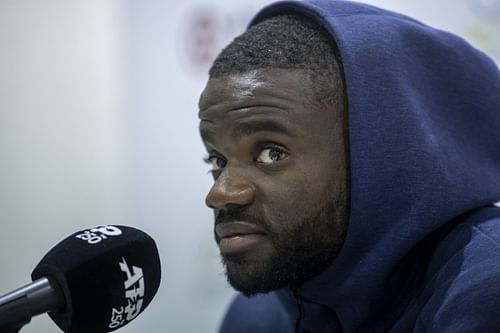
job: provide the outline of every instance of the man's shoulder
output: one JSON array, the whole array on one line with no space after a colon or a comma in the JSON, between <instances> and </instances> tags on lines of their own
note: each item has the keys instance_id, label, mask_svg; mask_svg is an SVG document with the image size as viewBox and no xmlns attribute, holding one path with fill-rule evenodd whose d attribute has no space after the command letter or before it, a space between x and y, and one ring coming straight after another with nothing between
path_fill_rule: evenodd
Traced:
<instances>
[{"instance_id":1,"label":"man's shoulder","mask_svg":"<svg viewBox=\"0 0 500 333\"><path fill-rule=\"evenodd\" d=\"M443 253L448 252L449 260L454 261L460 261L461 270L474 269L485 265L489 266L493 265L495 268L500 269L500 208L496 207L487 207L479 210L473 213L454 228L444 240L441 248Z\"/></svg>"},{"instance_id":2,"label":"man's shoulder","mask_svg":"<svg viewBox=\"0 0 500 333\"><path fill-rule=\"evenodd\" d=\"M495 207L480 209L470 214L459 223L452 226L441 239L438 243L431 259L431 264L430 271L441 271L446 268L455 271L458 267L462 270L467 269L473 269L489 262L499 265L500 255L500 208Z\"/></svg>"},{"instance_id":3,"label":"man's shoulder","mask_svg":"<svg viewBox=\"0 0 500 333\"><path fill-rule=\"evenodd\" d=\"M487 209L483 214L482 218L476 220L470 225L475 234L475 240L487 243L492 247L500 250L500 207L495 206ZM500 256L500 251L497 252Z\"/></svg>"},{"instance_id":4,"label":"man's shoulder","mask_svg":"<svg viewBox=\"0 0 500 333\"><path fill-rule=\"evenodd\" d=\"M243 333L258 332L266 333L277 332L289 332L291 328L287 314L285 310L282 306L275 291L267 294L258 294L251 297L247 297L242 294L237 294L233 300L225 316L220 329L220 333L231 332L239 332Z\"/></svg>"},{"instance_id":5,"label":"man's shoulder","mask_svg":"<svg viewBox=\"0 0 500 333\"><path fill-rule=\"evenodd\" d=\"M500 209L492 208L479 211L466 219L449 233L438 246L429 267L424 291L420 300L424 305L420 314L420 324L429 332L464 332L475 331L490 332L494 328L500 328L500 267Z\"/></svg>"}]
</instances>

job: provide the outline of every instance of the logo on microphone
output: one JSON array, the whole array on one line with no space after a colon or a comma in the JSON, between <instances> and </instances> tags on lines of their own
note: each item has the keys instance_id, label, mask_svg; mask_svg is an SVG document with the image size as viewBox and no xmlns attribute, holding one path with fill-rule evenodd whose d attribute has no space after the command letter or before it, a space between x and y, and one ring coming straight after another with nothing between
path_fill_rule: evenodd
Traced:
<instances>
[{"instance_id":1,"label":"logo on microphone","mask_svg":"<svg viewBox=\"0 0 500 333\"><path fill-rule=\"evenodd\" d=\"M126 321L130 321L136 317L140 312L142 308L145 289L145 286L142 268L135 266L129 267L124 257L119 264L121 270L126 274L127 278L124 283L125 295L127 302L127 306L121 306L119 309L113 308L112 311L111 321L108 328L116 328L123 325Z\"/></svg>"},{"instance_id":2,"label":"logo on microphone","mask_svg":"<svg viewBox=\"0 0 500 333\"><path fill-rule=\"evenodd\" d=\"M84 232L75 236L75 237L88 242L90 245L96 244L110 237L118 236L122 235L122 231L118 228L114 226L104 225L106 226L100 226L93 228L89 230L85 230Z\"/></svg>"}]
</instances>

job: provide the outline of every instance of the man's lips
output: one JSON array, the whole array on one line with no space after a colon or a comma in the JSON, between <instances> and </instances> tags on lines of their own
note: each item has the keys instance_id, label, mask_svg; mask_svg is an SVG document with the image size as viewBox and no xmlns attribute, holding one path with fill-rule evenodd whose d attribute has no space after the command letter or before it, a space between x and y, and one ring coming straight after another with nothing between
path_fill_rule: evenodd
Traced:
<instances>
[{"instance_id":1,"label":"man's lips","mask_svg":"<svg viewBox=\"0 0 500 333\"><path fill-rule=\"evenodd\" d=\"M232 222L220 223L216 225L215 230L217 235L220 239L228 237L239 236L251 234L265 234L265 231L261 228L253 224L246 222L239 221L237 222Z\"/></svg>"},{"instance_id":2,"label":"man's lips","mask_svg":"<svg viewBox=\"0 0 500 333\"><path fill-rule=\"evenodd\" d=\"M219 247L222 254L230 254L249 250L259 242L263 240L266 234L264 230L254 224L249 223L247 222L239 221L237 222L231 222L216 224L215 230L216 234L219 239Z\"/></svg>"}]
</instances>

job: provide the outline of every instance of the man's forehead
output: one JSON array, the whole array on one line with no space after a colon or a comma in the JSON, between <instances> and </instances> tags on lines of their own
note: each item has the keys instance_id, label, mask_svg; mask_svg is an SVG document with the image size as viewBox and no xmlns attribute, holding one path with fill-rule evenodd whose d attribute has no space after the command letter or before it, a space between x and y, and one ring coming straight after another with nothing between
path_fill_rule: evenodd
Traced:
<instances>
[{"instance_id":1,"label":"man's forehead","mask_svg":"<svg viewBox=\"0 0 500 333\"><path fill-rule=\"evenodd\" d=\"M199 105L200 117L212 108L238 108L259 105L273 104L278 107L282 106L284 107L298 104L303 105L309 103L312 91L311 86L306 78L308 77L303 70L289 69L260 69L241 73L233 73L214 78L209 79L205 88L200 97Z\"/></svg>"},{"instance_id":2,"label":"man's forehead","mask_svg":"<svg viewBox=\"0 0 500 333\"><path fill-rule=\"evenodd\" d=\"M262 73L256 70L253 70L237 74L228 75L225 81L226 85L233 88L235 90L239 91L241 96L252 96L257 88L264 86L269 83L262 74Z\"/></svg>"},{"instance_id":3,"label":"man's forehead","mask_svg":"<svg viewBox=\"0 0 500 333\"><path fill-rule=\"evenodd\" d=\"M219 101L221 97L238 99L252 97L254 94L256 89L266 85L266 81L258 71L255 70L242 73L233 73L214 78L209 79L205 88L200 97L199 106L200 111L204 110Z\"/></svg>"}]
</instances>

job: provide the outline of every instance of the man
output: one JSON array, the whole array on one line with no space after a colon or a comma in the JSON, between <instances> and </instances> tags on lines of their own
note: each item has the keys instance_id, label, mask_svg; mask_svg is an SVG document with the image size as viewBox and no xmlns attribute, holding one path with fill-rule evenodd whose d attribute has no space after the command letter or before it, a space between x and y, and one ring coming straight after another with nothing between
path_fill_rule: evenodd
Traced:
<instances>
[{"instance_id":1,"label":"man","mask_svg":"<svg viewBox=\"0 0 500 333\"><path fill-rule=\"evenodd\" d=\"M215 212L215 233L230 284L239 291L222 324L221 332L500 332L500 209L491 205L500 199L500 74L494 62L456 36L431 28L404 16L351 1L325 1L281 2L266 7L251 21L250 28L222 51L211 68L209 81L200 98L200 131L215 181L205 201Z\"/></svg>"}]
</instances>

